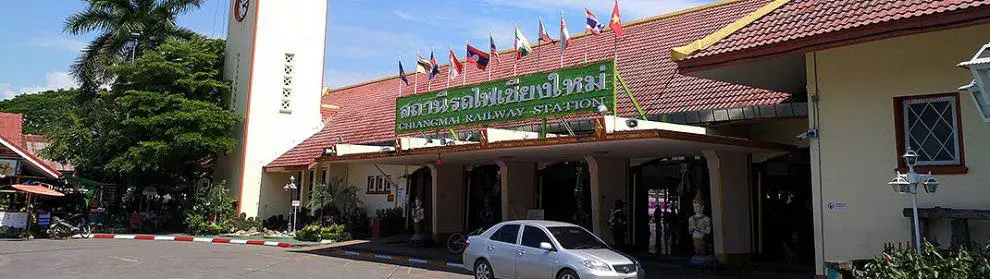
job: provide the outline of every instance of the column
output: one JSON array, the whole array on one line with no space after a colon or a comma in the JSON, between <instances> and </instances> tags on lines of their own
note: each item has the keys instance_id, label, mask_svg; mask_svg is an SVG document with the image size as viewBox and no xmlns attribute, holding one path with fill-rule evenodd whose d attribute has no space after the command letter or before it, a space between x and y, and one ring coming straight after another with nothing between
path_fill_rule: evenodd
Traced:
<instances>
[{"instance_id":1,"label":"column","mask_svg":"<svg viewBox=\"0 0 990 279\"><path fill-rule=\"evenodd\" d=\"M723 263L736 266L746 264L752 251L752 213L748 154L717 151L703 151L708 165L710 184L712 221L715 256Z\"/></svg>"},{"instance_id":2,"label":"column","mask_svg":"<svg viewBox=\"0 0 990 279\"><path fill-rule=\"evenodd\" d=\"M526 219L527 215L527 210L536 208L536 200L537 166L535 162L515 162L499 161L496 162L500 169L501 192L502 206L502 221Z\"/></svg>"},{"instance_id":3,"label":"column","mask_svg":"<svg viewBox=\"0 0 990 279\"><path fill-rule=\"evenodd\" d=\"M621 199L626 202L626 212L627 216L631 215L629 199L629 186L628 182L629 172L629 160L625 158L611 158L596 156L587 156L585 159L589 167L591 198L591 211L593 227L593 232L600 237L611 243L615 243L607 222L611 210L616 200ZM626 242L631 243L629 236L627 235ZM631 229L627 229L627 234L630 230Z\"/></svg>"},{"instance_id":4,"label":"column","mask_svg":"<svg viewBox=\"0 0 990 279\"><path fill-rule=\"evenodd\" d=\"M433 240L443 242L449 234L463 231L465 211L465 171L463 165L429 165L431 172L433 182L432 197L432 222Z\"/></svg>"}]
</instances>

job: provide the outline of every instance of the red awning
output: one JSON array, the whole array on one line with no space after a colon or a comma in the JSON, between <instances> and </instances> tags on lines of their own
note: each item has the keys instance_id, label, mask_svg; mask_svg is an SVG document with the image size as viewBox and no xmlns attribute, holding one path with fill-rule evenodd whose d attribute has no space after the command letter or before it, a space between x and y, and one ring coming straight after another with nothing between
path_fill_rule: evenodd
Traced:
<instances>
[{"instance_id":1,"label":"red awning","mask_svg":"<svg viewBox=\"0 0 990 279\"><path fill-rule=\"evenodd\" d=\"M55 196L64 196L64 194L41 185L28 185L16 184L11 186L18 190L29 193L33 193L42 195Z\"/></svg>"}]
</instances>

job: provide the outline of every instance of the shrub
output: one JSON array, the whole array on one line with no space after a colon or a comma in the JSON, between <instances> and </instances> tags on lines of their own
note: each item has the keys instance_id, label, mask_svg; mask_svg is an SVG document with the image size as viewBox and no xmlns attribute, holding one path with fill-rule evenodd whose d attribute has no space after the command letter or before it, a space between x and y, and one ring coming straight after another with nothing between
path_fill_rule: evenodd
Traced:
<instances>
[{"instance_id":1,"label":"shrub","mask_svg":"<svg viewBox=\"0 0 990 279\"><path fill-rule=\"evenodd\" d=\"M336 242L344 240L348 238L348 234L345 230L345 226L337 224L328 226L321 226L317 224L313 224L307 226L302 229L297 231L295 235L295 239L303 241L312 241L331 240Z\"/></svg>"},{"instance_id":2,"label":"shrub","mask_svg":"<svg viewBox=\"0 0 990 279\"><path fill-rule=\"evenodd\" d=\"M926 242L921 251L917 252L913 249L899 249L889 244L881 254L862 268L857 268L853 272L855 278L912 279L957 278L986 279L990 278L990 265L987 258L987 248L981 249L961 249L949 252L941 251L933 245Z\"/></svg>"},{"instance_id":3,"label":"shrub","mask_svg":"<svg viewBox=\"0 0 990 279\"><path fill-rule=\"evenodd\" d=\"M187 233L195 235L217 235L230 232L230 227L224 227L219 224L215 224L206 219L205 217L197 215L191 215L186 218Z\"/></svg>"},{"instance_id":4,"label":"shrub","mask_svg":"<svg viewBox=\"0 0 990 279\"><path fill-rule=\"evenodd\" d=\"M347 211L340 216L339 221L341 224L345 225L347 231L351 237L358 238L362 238L368 236L370 232L370 220L367 215L367 208L359 207Z\"/></svg>"},{"instance_id":5,"label":"shrub","mask_svg":"<svg viewBox=\"0 0 990 279\"><path fill-rule=\"evenodd\" d=\"M264 227L261 220L255 217L249 217L245 218L246 215L242 213L238 216L234 218L227 219L224 223L224 227L228 227L235 231L247 231L253 228L257 230L261 230Z\"/></svg>"},{"instance_id":6,"label":"shrub","mask_svg":"<svg viewBox=\"0 0 990 279\"><path fill-rule=\"evenodd\" d=\"M0 226L0 238L18 238L22 237L25 233L24 229L5 226Z\"/></svg>"}]
</instances>

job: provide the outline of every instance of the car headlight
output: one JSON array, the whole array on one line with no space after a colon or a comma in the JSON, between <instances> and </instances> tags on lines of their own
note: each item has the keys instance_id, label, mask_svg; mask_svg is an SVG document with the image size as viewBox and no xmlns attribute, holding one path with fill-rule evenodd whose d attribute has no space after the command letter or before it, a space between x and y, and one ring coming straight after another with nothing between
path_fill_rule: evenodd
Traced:
<instances>
[{"instance_id":1,"label":"car headlight","mask_svg":"<svg viewBox=\"0 0 990 279\"><path fill-rule=\"evenodd\" d=\"M593 270L604 271L609 271L612 269L605 263L600 261L594 260L586 260L581 263L586 267Z\"/></svg>"}]
</instances>

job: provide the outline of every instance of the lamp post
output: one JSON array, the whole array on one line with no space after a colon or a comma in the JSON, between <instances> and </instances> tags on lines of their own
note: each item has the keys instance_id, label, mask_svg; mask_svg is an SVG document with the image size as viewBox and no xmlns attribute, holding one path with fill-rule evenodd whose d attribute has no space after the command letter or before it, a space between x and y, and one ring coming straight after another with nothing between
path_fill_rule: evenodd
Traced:
<instances>
[{"instance_id":1,"label":"lamp post","mask_svg":"<svg viewBox=\"0 0 990 279\"><path fill-rule=\"evenodd\" d=\"M915 170L919 155L910 148L901 156L908 168L908 172L903 174L895 170L895 177L888 183L896 193L902 194L911 195L912 207L913 212L912 216L913 220L914 242L916 251L920 251L921 245L920 222L919 222L917 197L919 184L921 185L927 193L934 194L940 184L930 172L927 174L918 174Z\"/></svg>"},{"instance_id":2,"label":"lamp post","mask_svg":"<svg viewBox=\"0 0 990 279\"><path fill-rule=\"evenodd\" d=\"M282 188L289 193L289 198L291 207L292 219L289 225L289 232L295 232L296 222L296 208L298 207L297 202L295 199L295 192L298 188L294 182L296 177L290 175L289 182Z\"/></svg>"},{"instance_id":3,"label":"lamp post","mask_svg":"<svg viewBox=\"0 0 990 279\"><path fill-rule=\"evenodd\" d=\"M990 122L990 43L981 47L970 60L959 63L958 66L969 69L974 79L971 83L960 88L960 90L969 92L972 96L978 111L979 111L985 122Z\"/></svg>"}]
</instances>

